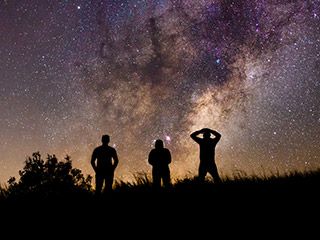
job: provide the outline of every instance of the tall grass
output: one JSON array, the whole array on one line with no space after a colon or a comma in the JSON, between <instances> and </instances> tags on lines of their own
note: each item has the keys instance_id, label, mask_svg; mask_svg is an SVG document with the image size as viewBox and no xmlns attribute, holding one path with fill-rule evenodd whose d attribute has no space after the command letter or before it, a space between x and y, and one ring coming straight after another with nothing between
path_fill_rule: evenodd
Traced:
<instances>
[{"instance_id":1,"label":"tall grass","mask_svg":"<svg viewBox=\"0 0 320 240\"><path fill-rule=\"evenodd\" d=\"M150 176L147 173L143 172L138 172L133 175L134 180L132 181L130 181L116 180L114 186L114 191L117 192L133 192L131 191L140 192L144 192L149 190L152 189L152 180Z\"/></svg>"},{"instance_id":2,"label":"tall grass","mask_svg":"<svg viewBox=\"0 0 320 240\"><path fill-rule=\"evenodd\" d=\"M320 169L312 171L295 171L282 174L278 172L273 174L260 176L256 175L248 175L246 172L240 171L235 172L232 176L223 176L221 184L215 184L210 177L206 178L205 182L199 182L196 177L189 176L182 178L178 178L173 180L172 188L162 190L166 192L184 192L191 193L195 192L197 193L201 192L208 193L216 191L236 191L245 189L249 190L263 188L266 186L270 189L284 188L284 189L304 187L306 188L320 185ZM139 173L134 176L134 181L130 182L127 182L119 180L115 182L114 187L115 192L148 192L152 191L152 178L145 173Z\"/></svg>"},{"instance_id":3,"label":"tall grass","mask_svg":"<svg viewBox=\"0 0 320 240\"><path fill-rule=\"evenodd\" d=\"M173 185L169 188L162 188L160 192L165 193L180 194L178 193L197 194L212 194L216 196L231 194L246 194L249 196L258 192L264 191L271 195L280 192L288 192L296 194L301 194L306 192L311 193L316 193L319 191L320 179L320 169L310 171L295 171L283 174L276 173L269 175L257 176L259 175L248 175L247 173L240 171L235 172L232 176L223 176L221 184L215 184L210 177L206 178L205 182L199 182L196 177L188 176L183 178L173 179ZM120 193L154 193L154 190L152 186L152 178L146 173L141 172L134 174L134 180L130 181L116 180L113 187L115 194ZM0 200L6 199L10 194L5 186L0 186ZM93 196L93 190L88 190L88 196Z\"/></svg>"},{"instance_id":4,"label":"tall grass","mask_svg":"<svg viewBox=\"0 0 320 240\"><path fill-rule=\"evenodd\" d=\"M6 198L7 196L7 189L4 185L3 187L0 183L0 200L2 200Z\"/></svg>"}]
</instances>

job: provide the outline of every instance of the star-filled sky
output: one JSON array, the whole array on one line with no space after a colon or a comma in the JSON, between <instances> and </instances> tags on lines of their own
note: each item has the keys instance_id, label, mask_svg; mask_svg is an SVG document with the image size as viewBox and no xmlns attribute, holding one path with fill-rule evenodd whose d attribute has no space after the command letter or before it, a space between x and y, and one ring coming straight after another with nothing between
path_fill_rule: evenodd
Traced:
<instances>
[{"instance_id":1,"label":"star-filled sky","mask_svg":"<svg viewBox=\"0 0 320 240\"><path fill-rule=\"evenodd\" d=\"M258 174L320 168L320 0L104 0L28 0L0 0L0 182L4 182L11 176L16 176L26 157L39 150L44 156L48 153L60 156L71 155L75 167L81 168L85 173L93 174L89 163L92 150L100 144L101 134L111 135L111 145L116 147L120 161L115 177L129 180L135 173L143 171L151 172L146 158L156 138L164 139L173 156L171 170L174 177L196 174L198 163L198 147L189 136L192 131L205 127L213 128L223 135L217 147L216 163L223 176L243 171Z\"/></svg>"}]
</instances>

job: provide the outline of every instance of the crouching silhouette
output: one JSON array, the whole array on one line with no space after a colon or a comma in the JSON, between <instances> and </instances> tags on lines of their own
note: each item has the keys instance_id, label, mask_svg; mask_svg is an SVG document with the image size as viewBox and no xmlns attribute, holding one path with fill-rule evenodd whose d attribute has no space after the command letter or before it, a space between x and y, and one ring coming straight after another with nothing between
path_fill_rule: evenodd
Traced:
<instances>
[{"instance_id":1,"label":"crouching silhouette","mask_svg":"<svg viewBox=\"0 0 320 240\"><path fill-rule=\"evenodd\" d=\"M151 164L153 168L152 169L153 187L158 190L161 186L161 179L165 187L169 187L171 185L171 181L169 165L171 162L171 155L170 151L166 148L164 148L164 145L162 140L158 139L155 143L155 148L150 151L148 159L149 164Z\"/></svg>"}]
</instances>

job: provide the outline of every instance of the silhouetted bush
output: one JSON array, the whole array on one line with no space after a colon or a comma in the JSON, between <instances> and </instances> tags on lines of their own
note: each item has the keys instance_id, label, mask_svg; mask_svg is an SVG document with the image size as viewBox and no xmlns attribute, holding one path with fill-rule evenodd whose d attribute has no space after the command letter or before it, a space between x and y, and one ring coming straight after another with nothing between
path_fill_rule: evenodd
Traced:
<instances>
[{"instance_id":1,"label":"silhouetted bush","mask_svg":"<svg viewBox=\"0 0 320 240\"><path fill-rule=\"evenodd\" d=\"M92 177L89 175L85 177L79 169L72 167L72 162L69 156L65 157L64 161L59 161L55 155L48 155L46 160L43 160L39 152L36 152L26 159L24 169L19 171L20 178L18 182L13 176L8 181L8 186L7 193L9 198L19 198L23 197L25 198L32 197L42 198L64 196L71 196L77 194L87 194L91 193L91 183Z\"/></svg>"}]
</instances>

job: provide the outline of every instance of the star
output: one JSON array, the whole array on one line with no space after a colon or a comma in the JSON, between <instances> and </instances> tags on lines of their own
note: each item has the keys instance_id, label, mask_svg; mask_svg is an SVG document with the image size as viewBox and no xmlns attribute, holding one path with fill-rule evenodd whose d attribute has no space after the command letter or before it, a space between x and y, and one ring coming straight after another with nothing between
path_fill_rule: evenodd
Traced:
<instances>
[{"instance_id":1,"label":"star","mask_svg":"<svg viewBox=\"0 0 320 240\"><path fill-rule=\"evenodd\" d=\"M273 1L249 0L225 1L154 1L67 1L24 1L3 1L0 17L1 24L0 65L1 77L0 112L0 154L0 184L12 176L17 176L25 157L40 149L43 155L54 154L62 158L68 153L74 160L75 167L80 167L85 173L93 174L89 161L93 149L100 143L101 135L109 134L111 138L110 146L114 146L119 154L120 163L117 172L121 177L130 178L132 168L147 172L151 170L146 160L155 139L163 139L173 156L172 172L173 176L197 171L198 149L190 138L190 133L198 129L209 128L218 130L223 135L216 149L218 169L229 175L235 170L260 173L262 168L267 172L304 169L307 161L309 169L319 167L320 145L318 128L320 120L319 104L320 100L319 88L320 34L319 27L320 1Z\"/></svg>"}]
</instances>

